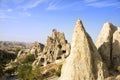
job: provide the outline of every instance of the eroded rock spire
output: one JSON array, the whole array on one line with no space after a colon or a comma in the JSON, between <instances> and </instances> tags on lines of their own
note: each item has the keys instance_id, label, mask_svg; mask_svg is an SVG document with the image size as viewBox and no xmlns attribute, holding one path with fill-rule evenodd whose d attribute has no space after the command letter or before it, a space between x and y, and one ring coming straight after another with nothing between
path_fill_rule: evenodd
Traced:
<instances>
[{"instance_id":1,"label":"eroded rock spire","mask_svg":"<svg viewBox=\"0 0 120 80\"><path fill-rule=\"evenodd\" d=\"M71 48L71 52L69 56L66 60L64 64L63 63L62 71L61 75L60 80L104 80L103 69L103 64L100 56L92 40L85 30L81 20L78 20L76 23L76 24L73 34Z\"/></svg>"}]
</instances>

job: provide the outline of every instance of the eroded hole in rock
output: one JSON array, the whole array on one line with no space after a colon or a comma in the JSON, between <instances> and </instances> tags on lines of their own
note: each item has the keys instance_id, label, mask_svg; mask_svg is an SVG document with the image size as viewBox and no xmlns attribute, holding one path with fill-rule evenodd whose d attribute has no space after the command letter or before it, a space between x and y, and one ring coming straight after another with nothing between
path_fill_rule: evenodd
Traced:
<instances>
[{"instance_id":1,"label":"eroded hole in rock","mask_svg":"<svg viewBox=\"0 0 120 80\"><path fill-rule=\"evenodd\" d=\"M67 42L69 41L65 40L66 43L69 43Z\"/></svg>"},{"instance_id":2,"label":"eroded hole in rock","mask_svg":"<svg viewBox=\"0 0 120 80\"><path fill-rule=\"evenodd\" d=\"M43 53L46 55L47 53L48 52Z\"/></svg>"},{"instance_id":3,"label":"eroded hole in rock","mask_svg":"<svg viewBox=\"0 0 120 80\"><path fill-rule=\"evenodd\" d=\"M44 66L42 63L40 66Z\"/></svg>"},{"instance_id":4,"label":"eroded hole in rock","mask_svg":"<svg viewBox=\"0 0 120 80\"><path fill-rule=\"evenodd\" d=\"M52 53L52 51L49 52Z\"/></svg>"},{"instance_id":5,"label":"eroded hole in rock","mask_svg":"<svg viewBox=\"0 0 120 80\"><path fill-rule=\"evenodd\" d=\"M59 56L61 57L57 57L57 59L61 59L63 57Z\"/></svg>"},{"instance_id":6,"label":"eroded hole in rock","mask_svg":"<svg viewBox=\"0 0 120 80\"><path fill-rule=\"evenodd\" d=\"M62 50L62 53L66 53L66 50Z\"/></svg>"},{"instance_id":7,"label":"eroded hole in rock","mask_svg":"<svg viewBox=\"0 0 120 80\"><path fill-rule=\"evenodd\" d=\"M39 61L44 62L45 61L44 58L40 58L42 59Z\"/></svg>"},{"instance_id":8,"label":"eroded hole in rock","mask_svg":"<svg viewBox=\"0 0 120 80\"><path fill-rule=\"evenodd\" d=\"M59 43L58 48L61 49L62 47L61 43L60 45Z\"/></svg>"},{"instance_id":9,"label":"eroded hole in rock","mask_svg":"<svg viewBox=\"0 0 120 80\"><path fill-rule=\"evenodd\" d=\"M49 60L47 63L48 64L50 64Z\"/></svg>"}]
</instances>

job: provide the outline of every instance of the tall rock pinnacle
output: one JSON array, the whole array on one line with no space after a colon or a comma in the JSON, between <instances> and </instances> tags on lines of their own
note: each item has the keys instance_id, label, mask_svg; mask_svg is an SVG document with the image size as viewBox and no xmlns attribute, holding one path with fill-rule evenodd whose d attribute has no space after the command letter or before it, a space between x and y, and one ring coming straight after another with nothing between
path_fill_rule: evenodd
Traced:
<instances>
[{"instance_id":1,"label":"tall rock pinnacle","mask_svg":"<svg viewBox=\"0 0 120 80\"><path fill-rule=\"evenodd\" d=\"M60 80L104 80L103 69L103 64L100 56L92 40L85 30L83 25L82 22L83 21L78 20L75 27L73 34L71 48L71 52L69 56L66 60L64 64L63 63L62 71L61 75Z\"/></svg>"},{"instance_id":2,"label":"tall rock pinnacle","mask_svg":"<svg viewBox=\"0 0 120 80\"><path fill-rule=\"evenodd\" d=\"M98 37L96 44L96 46L102 58L104 63L106 63L107 67L110 68L111 67L112 59L112 48L113 34L116 30L117 28L113 25L112 24L107 22L107 23L104 24L102 29Z\"/></svg>"}]
</instances>

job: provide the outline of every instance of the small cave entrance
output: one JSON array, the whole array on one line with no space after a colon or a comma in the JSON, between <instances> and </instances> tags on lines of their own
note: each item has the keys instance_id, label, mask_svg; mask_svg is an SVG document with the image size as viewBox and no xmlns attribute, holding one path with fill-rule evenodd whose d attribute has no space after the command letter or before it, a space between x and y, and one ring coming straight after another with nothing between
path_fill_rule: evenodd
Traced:
<instances>
[{"instance_id":1,"label":"small cave entrance","mask_svg":"<svg viewBox=\"0 0 120 80\"><path fill-rule=\"evenodd\" d=\"M61 49L62 47L61 43L60 45L59 43L58 48Z\"/></svg>"},{"instance_id":2,"label":"small cave entrance","mask_svg":"<svg viewBox=\"0 0 120 80\"><path fill-rule=\"evenodd\" d=\"M58 59L56 60L63 58L60 56L56 58Z\"/></svg>"},{"instance_id":3,"label":"small cave entrance","mask_svg":"<svg viewBox=\"0 0 120 80\"><path fill-rule=\"evenodd\" d=\"M66 53L66 50L62 50L62 53Z\"/></svg>"},{"instance_id":4,"label":"small cave entrance","mask_svg":"<svg viewBox=\"0 0 120 80\"><path fill-rule=\"evenodd\" d=\"M41 57L40 62L44 62L45 60L46 59L42 58Z\"/></svg>"}]
</instances>

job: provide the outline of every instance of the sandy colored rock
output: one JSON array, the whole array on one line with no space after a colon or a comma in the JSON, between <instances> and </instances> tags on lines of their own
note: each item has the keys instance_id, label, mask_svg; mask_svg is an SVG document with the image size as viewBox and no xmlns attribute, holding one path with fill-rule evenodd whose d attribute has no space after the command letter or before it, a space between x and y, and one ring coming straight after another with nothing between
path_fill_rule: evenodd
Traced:
<instances>
[{"instance_id":1,"label":"sandy colored rock","mask_svg":"<svg viewBox=\"0 0 120 80\"><path fill-rule=\"evenodd\" d=\"M92 39L90 37L85 30L83 26L82 21L78 20L75 27L73 34L71 48L71 52L69 56L66 60L64 64L63 64L61 76L59 79L60 80L104 80L104 73L103 64L100 56L97 50L97 49L93 43Z\"/></svg>"},{"instance_id":2,"label":"sandy colored rock","mask_svg":"<svg viewBox=\"0 0 120 80\"><path fill-rule=\"evenodd\" d=\"M65 37L64 33L59 32L55 29L53 29L52 32L53 33L49 36L48 37L44 48L42 54L41 52L41 56L40 54L35 61L34 60L33 66L40 65L46 66L46 65L57 61L58 62L57 60L64 60L70 53L70 42L69 44L65 38Z\"/></svg>"},{"instance_id":3,"label":"sandy colored rock","mask_svg":"<svg viewBox=\"0 0 120 80\"><path fill-rule=\"evenodd\" d=\"M112 42L113 34L117 28L112 25L112 24L107 22L107 23L104 24L102 29L98 37L96 44L96 46L102 58L104 63L106 64L108 68L110 68L112 61L112 56L111 58L112 52Z\"/></svg>"},{"instance_id":4,"label":"sandy colored rock","mask_svg":"<svg viewBox=\"0 0 120 80\"><path fill-rule=\"evenodd\" d=\"M117 75L115 80L120 80L120 75Z\"/></svg>"},{"instance_id":5,"label":"sandy colored rock","mask_svg":"<svg viewBox=\"0 0 120 80\"><path fill-rule=\"evenodd\" d=\"M113 39L112 48L112 61L115 69L117 69L118 66L120 66L120 28L118 28L113 35Z\"/></svg>"},{"instance_id":6,"label":"sandy colored rock","mask_svg":"<svg viewBox=\"0 0 120 80\"><path fill-rule=\"evenodd\" d=\"M15 60L15 62L17 62L21 61L25 59L27 55L34 54L35 58L37 58L39 54L40 56L42 51L43 51L44 45L38 42L34 42L32 46L32 48L28 49L22 49L18 52L17 57Z\"/></svg>"}]
</instances>

